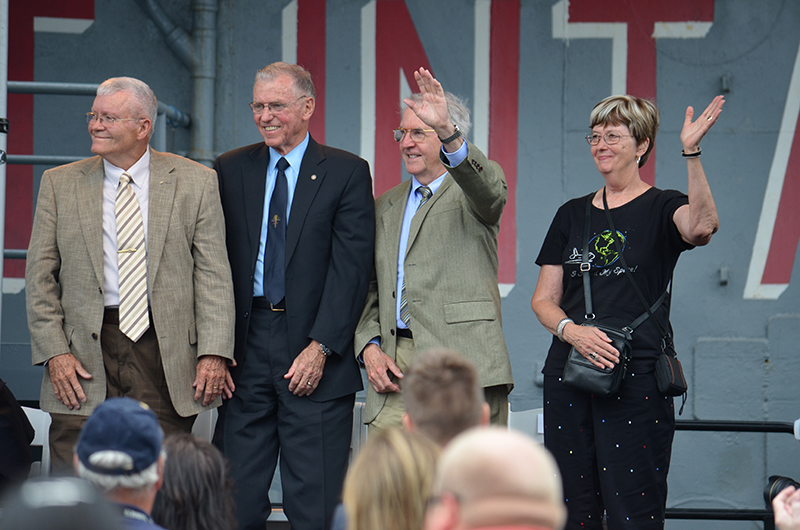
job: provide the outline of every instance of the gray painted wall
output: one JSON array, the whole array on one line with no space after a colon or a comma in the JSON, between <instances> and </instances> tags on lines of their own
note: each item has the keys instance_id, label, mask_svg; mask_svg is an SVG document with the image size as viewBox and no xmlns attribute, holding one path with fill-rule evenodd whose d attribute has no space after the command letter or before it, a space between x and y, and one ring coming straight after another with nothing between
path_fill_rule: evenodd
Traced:
<instances>
[{"instance_id":1,"label":"gray painted wall","mask_svg":"<svg viewBox=\"0 0 800 530\"><path fill-rule=\"evenodd\" d=\"M685 253L675 272L673 320L677 347L692 388L683 418L794 421L800 414L796 380L800 374L800 287L796 279L778 300L743 300L743 292L763 197L800 37L800 2L789 0L717 0L713 27L705 38L657 40L658 104L662 114L656 169L658 187L686 190L686 169L678 136L687 104L701 111L721 89L721 76L730 74L733 84L720 120L703 143L703 160L721 217L721 228L709 246ZM539 269L534 262L557 205L602 185L584 141L590 108L611 91L610 42L598 39L564 41L552 39L551 0L522 0L517 204L518 256L516 285L503 304L504 331L511 353L516 387L511 397L513 411L542 406L540 371L551 339L529 308ZM190 112L191 86L189 72L167 48L161 34L133 0L96 0L95 23L83 34L36 33L35 81L99 82L114 75L130 75L147 81L161 100ZM770 473L800 478L800 444L786 434L676 433L668 506L763 508L761 491ZM255 70L281 57L281 10L287 1L220 0L216 121L216 150L220 152L260 140L248 108ZM328 0L326 143L358 153L360 142L360 12L365 0ZM432 67L445 88L473 100L473 0L406 0ZM35 154L91 155L83 115L91 107L91 97L35 96ZM21 399L37 399L42 369L31 367L23 293L4 295L0 374ZM160 1L175 23L191 32L190 0ZM668 521L667 529L759 528L757 523ZM189 151L189 131L171 131L168 147L179 154ZM726 266L730 276L727 285L720 285L719 271ZM45 166L33 169L36 186Z\"/></svg>"}]
</instances>

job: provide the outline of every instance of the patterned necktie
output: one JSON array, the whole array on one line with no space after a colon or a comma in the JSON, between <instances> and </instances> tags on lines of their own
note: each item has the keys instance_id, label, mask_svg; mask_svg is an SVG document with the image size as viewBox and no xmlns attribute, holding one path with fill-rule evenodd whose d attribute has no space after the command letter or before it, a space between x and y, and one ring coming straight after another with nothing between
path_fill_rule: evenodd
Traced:
<instances>
[{"instance_id":1,"label":"patterned necktie","mask_svg":"<svg viewBox=\"0 0 800 530\"><path fill-rule=\"evenodd\" d=\"M407 327L410 327L410 312L408 307L408 303L405 282L405 275L401 290L400 309L400 314L401 320L405 323ZM430 188L426 186L421 186L415 191L421 195L421 199L417 207L417 211L432 197L432 192Z\"/></svg>"},{"instance_id":2,"label":"patterned necktie","mask_svg":"<svg viewBox=\"0 0 800 530\"><path fill-rule=\"evenodd\" d=\"M282 156L277 163L278 174L269 207L268 230L267 240L264 258L264 278L263 283L265 296L272 304L277 304L285 297L285 279L286 217L288 197L288 185L285 171L291 164Z\"/></svg>"},{"instance_id":3,"label":"patterned necktie","mask_svg":"<svg viewBox=\"0 0 800 530\"><path fill-rule=\"evenodd\" d=\"M132 176L123 172L116 195L116 217L118 256L119 296L119 329L135 343L150 326L148 312L146 251L143 220L138 200L130 183Z\"/></svg>"}]
</instances>

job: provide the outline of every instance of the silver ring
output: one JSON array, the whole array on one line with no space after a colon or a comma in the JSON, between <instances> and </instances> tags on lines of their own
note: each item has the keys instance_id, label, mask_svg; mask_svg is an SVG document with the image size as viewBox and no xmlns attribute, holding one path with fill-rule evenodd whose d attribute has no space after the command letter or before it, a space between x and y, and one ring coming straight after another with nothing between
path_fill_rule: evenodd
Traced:
<instances>
[{"instance_id":1,"label":"silver ring","mask_svg":"<svg viewBox=\"0 0 800 530\"><path fill-rule=\"evenodd\" d=\"M590 356L593 359L591 360L597 361L598 357L596 353L591 353Z\"/></svg>"},{"instance_id":2,"label":"silver ring","mask_svg":"<svg viewBox=\"0 0 800 530\"><path fill-rule=\"evenodd\" d=\"M312 382L311 381L307 381L307 385L309 386L313 386Z\"/></svg>"}]
</instances>

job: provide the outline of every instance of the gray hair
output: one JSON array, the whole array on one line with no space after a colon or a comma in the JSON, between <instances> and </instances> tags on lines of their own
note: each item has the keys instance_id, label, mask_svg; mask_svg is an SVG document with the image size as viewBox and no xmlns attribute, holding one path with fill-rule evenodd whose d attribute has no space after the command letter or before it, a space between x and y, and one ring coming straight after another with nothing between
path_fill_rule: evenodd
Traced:
<instances>
[{"instance_id":1,"label":"gray hair","mask_svg":"<svg viewBox=\"0 0 800 530\"><path fill-rule=\"evenodd\" d=\"M140 80L129 77L116 77L104 81L98 88L96 92L96 96L109 96L122 91L128 92L132 95L133 109L145 115L140 117L147 117L151 122L150 136L153 133L157 116L158 109L158 105L156 97L152 90L147 84Z\"/></svg>"},{"instance_id":2,"label":"gray hair","mask_svg":"<svg viewBox=\"0 0 800 530\"><path fill-rule=\"evenodd\" d=\"M464 136L467 136L471 128L470 112L466 104L465 100L457 96L450 92L445 92L445 97L447 102L449 118L453 124L458 126ZM406 98L419 105L423 103L423 95L420 93L414 93ZM404 106L403 110L408 107Z\"/></svg>"},{"instance_id":3,"label":"gray hair","mask_svg":"<svg viewBox=\"0 0 800 530\"><path fill-rule=\"evenodd\" d=\"M109 493L119 488L134 490L144 490L156 484L159 479L158 468L159 460L167 456L162 449L160 458L139 473L127 475L114 475L98 473L90 470L79 460L77 473L79 478L85 479L95 485L97 489L104 493ZM109 469L119 469L133 464L132 456L120 451L106 450L96 452L89 457L90 463L94 466Z\"/></svg>"},{"instance_id":4,"label":"gray hair","mask_svg":"<svg viewBox=\"0 0 800 530\"><path fill-rule=\"evenodd\" d=\"M656 135L659 124L659 112L654 103L648 100L628 95L614 95L606 98L597 104L590 113L590 130L596 126L623 125L628 127L638 146L649 139L649 146L638 162L638 167L643 167L649 158L655 144Z\"/></svg>"},{"instance_id":5,"label":"gray hair","mask_svg":"<svg viewBox=\"0 0 800 530\"><path fill-rule=\"evenodd\" d=\"M261 82L271 81L281 75L287 75L293 79L295 88L303 94L315 98L315 88L310 73L303 67L299 65L282 62L274 62L257 71L255 78L255 82L263 81Z\"/></svg>"}]
</instances>

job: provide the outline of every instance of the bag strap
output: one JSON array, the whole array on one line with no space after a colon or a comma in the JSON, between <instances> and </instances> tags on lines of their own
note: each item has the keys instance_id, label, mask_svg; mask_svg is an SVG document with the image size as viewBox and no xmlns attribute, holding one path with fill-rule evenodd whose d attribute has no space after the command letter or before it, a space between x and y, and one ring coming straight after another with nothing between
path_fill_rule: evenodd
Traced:
<instances>
[{"instance_id":1,"label":"bag strap","mask_svg":"<svg viewBox=\"0 0 800 530\"><path fill-rule=\"evenodd\" d=\"M635 328L649 317L653 317L660 332L662 337L671 337L670 332L663 327L659 321L653 314L661 305L669 294L670 299L672 299L672 294L669 289L672 283L672 277L671 273L667 284L667 288L652 307L648 305L641 290L630 272L617 235L617 230L614 226L614 222L611 218L611 213L608 208L608 201L606 201L606 187L603 185L603 209L606 214L606 219L611 229L611 235L624 271L634 290L638 296L645 310L630 326Z\"/></svg>"},{"instance_id":2,"label":"bag strap","mask_svg":"<svg viewBox=\"0 0 800 530\"><path fill-rule=\"evenodd\" d=\"M586 206L584 228L583 251L580 269L583 279L585 306L585 320L592 320L596 317L593 313L590 279L590 275L591 265L589 259L589 251L591 212L593 194L590 194Z\"/></svg>"}]
</instances>

